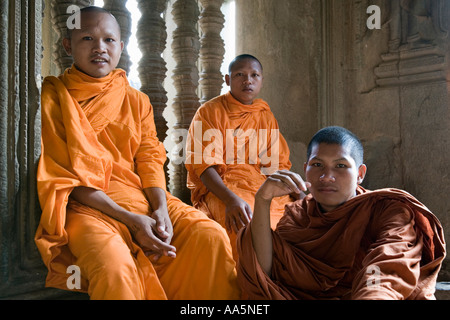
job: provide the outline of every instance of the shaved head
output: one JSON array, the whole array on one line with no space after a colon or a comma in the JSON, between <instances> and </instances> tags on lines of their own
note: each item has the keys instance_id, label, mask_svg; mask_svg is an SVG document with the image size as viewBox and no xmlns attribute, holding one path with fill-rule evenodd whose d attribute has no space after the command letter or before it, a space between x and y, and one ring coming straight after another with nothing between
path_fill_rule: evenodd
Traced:
<instances>
[{"instance_id":1,"label":"shaved head","mask_svg":"<svg viewBox=\"0 0 450 320\"><path fill-rule=\"evenodd\" d=\"M262 73L263 69L261 62L255 57L249 54L241 54L233 59L229 65L228 71L230 75L231 74L234 67L240 62L245 60L249 60L257 62L261 70Z\"/></svg>"},{"instance_id":2,"label":"shaved head","mask_svg":"<svg viewBox=\"0 0 450 320\"><path fill-rule=\"evenodd\" d=\"M81 9L80 10L79 15L80 13L80 19L81 19L89 13L106 14L110 15L114 20L116 23L119 30L120 32L120 27L118 23L116 18L107 10L103 8L95 6L89 6ZM66 30L66 38L71 39L73 30L74 29L68 28Z\"/></svg>"}]
</instances>

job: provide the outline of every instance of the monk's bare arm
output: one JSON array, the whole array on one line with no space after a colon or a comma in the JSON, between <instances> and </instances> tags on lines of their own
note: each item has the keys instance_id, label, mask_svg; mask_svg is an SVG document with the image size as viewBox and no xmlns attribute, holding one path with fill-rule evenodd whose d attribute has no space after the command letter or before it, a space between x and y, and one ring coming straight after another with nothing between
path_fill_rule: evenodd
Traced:
<instances>
[{"instance_id":1,"label":"monk's bare arm","mask_svg":"<svg viewBox=\"0 0 450 320\"><path fill-rule=\"evenodd\" d=\"M211 192L225 204L227 208L226 224L228 229L232 229L236 232L243 226L248 224L252 216L251 208L248 204L234 193L226 186L214 167L213 166L208 168L201 174L200 178L207 189Z\"/></svg>"},{"instance_id":2,"label":"monk's bare arm","mask_svg":"<svg viewBox=\"0 0 450 320\"><path fill-rule=\"evenodd\" d=\"M100 211L114 219L123 223L126 225L129 223L131 213L126 210L113 201L113 200L102 191L87 187L82 186L78 187L75 187L71 193L70 197L82 204Z\"/></svg>"},{"instance_id":3,"label":"monk's bare arm","mask_svg":"<svg viewBox=\"0 0 450 320\"><path fill-rule=\"evenodd\" d=\"M264 272L270 277L271 273L273 254L272 233L270 225L270 208L271 200L264 199L258 192L255 197L255 202L253 219L250 223L253 248L259 263Z\"/></svg>"},{"instance_id":4,"label":"monk's bare arm","mask_svg":"<svg viewBox=\"0 0 450 320\"><path fill-rule=\"evenodd\" d=\"M226 203L230 201L237 196L231 191L227 188L222 179L215 169L214 167L209 167L201 174L200 178L207 189L215 195L222 201L226 204Z\"/></svg>"},{"instance_id":5,"label":"monk's bare arm","mask_svg":"<svg viewBox=\"0 0 450 320\"><path fill-rule=\"evenodd\" d=\"M149 216L136 214L129 212L116 203L107 195L102 191L87 187L82 186L74 188L70 195L73 199L82 204L98 210L112 218L126 225L135 239L141 246L146 253L157 253L175 257L175 248L169 244L162 241L154 235L153 230L156 225L156 221Z\"/></svg>"},{"instance_id":6,"label":"monk's bare arm","mask_svg":"<svg viewBox=\"0 0 450 320\"><path fill-rule=\"evenodd\" d=\"M273 198L282 196L293 193L299 195L301 194L301 191L306 191L310 184L304 182L300 175L286 170L281 170L268 177L258 190L255 196L255 204L253 218L251 222L251 231L253 247L260 266L267 275L271 276L271 272L273 256L272 231L270 225L270 205Z\"/></svg>"}]
</instances>

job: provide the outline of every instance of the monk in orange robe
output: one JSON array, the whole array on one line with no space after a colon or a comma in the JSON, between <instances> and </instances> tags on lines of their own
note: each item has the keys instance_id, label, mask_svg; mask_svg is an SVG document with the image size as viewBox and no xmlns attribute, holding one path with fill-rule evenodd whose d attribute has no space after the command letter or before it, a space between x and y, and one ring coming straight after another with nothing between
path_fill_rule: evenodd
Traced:
<instances>
[{"instance_id":1,"label":"monk in orange robe","mask_svg":"<svg viewBox=\"0 0 450 320\"><path fill-rule=\"evenodd\" d=\"M397 189L366 190L359 185L363 180L367 169L363 162L363 148L358 138L349 131L340 127L328 127L319 131L313 138L308 147L307 161L304 166L306 182L298 174L288 171L280 171L268 178L256 194L254 214L252 221L238 236L239 261L238 266L238 279L244 292L252 299L356 299L360 300L409 299L435 299L434 295L437 276L446 253L442 226L436 217L421 203L407 192ZM299 193L308 189L311 193L305 198L289 204L275 231L271 229L268 219L270 202L273 198L292 192Z\"/></svg>"},{"instance_id":2,"label":"monk in orange robe","mask_svg":"<svg viewBox=\"0 0 450 320\"><path fill-rule=\"evenodd\" d=\"M124 71L116 68L124 45L120 40L120 28L115 18L107 11L97 7L88 7L81 10L81 28L72 30L63 41L64 48L74 58L74 65L58 77L47 77L44 81L42 91L42 152L38 167L38 190L42 214L34 240L48 269L46 286L87 292L91 299L236 299L241 295L237 285L235 264L227 235L223 228L200 211L183 203L166 191L163 167L166 157L164 146L157 140L152 107L146 95L130 87Z\"/></svg>"},{"instance_id":3,"label":"monk in orange robe","mask_svg":"<svg viewBox=\"0 0 450 320\"><path fill-rule=\"evenodd\" d=\"M192 121L188 134L186 165L188 172L187 184L191 191L191 199L193 206L201 210L226 228L232 245L235 260L238 256L235 247L237 231L251 220L255 193L268 175L280 169L290 169L289 148L279 129L278 124L267 103L261 99L256 98L262 87L263 80L262 67L258 59L250 55L240 55L230 63L229 72L225 77L226 82L230 87L230 91L207 102L198 109ZM272 203L271 222L274 228L284 211L284 204L290 202L290 198L286 196Z\"/></svg>"}]
</instances>

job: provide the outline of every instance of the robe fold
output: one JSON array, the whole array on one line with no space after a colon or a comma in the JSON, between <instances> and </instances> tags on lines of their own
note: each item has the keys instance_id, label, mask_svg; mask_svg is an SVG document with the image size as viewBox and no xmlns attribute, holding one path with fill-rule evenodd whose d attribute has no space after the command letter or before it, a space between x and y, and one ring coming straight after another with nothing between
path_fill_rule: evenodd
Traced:
<instances>
[{"instance_id":1,"label":"robe fold","mask_svg":"<svg viewBox=\"0 0 450 320\"><path fill-rule=\"evenodd\" d=\"M74 187L83 186L103 191L115 202L130 212L147 215L151 213L151 207L144 193L143 188L156 187L166 190L163 166L166 159L166 153L163 144L157 139L152 107L147 96L129 86L124 70L116 69L104 78L93 78L81 72L73 66L58 77L48 77L44 80L41 97L42 113L42 147L37 176L38 192L42 213L39 225L35 235L35 242L48 269L46 286L68 290L68 266L77 265L81 272L81 291L89 293L91 299L234 299L240 294L237 286L235 264L225 230L201 212L183 203L166 191L167 205L174 232L172 243L177 249L176 259L163 257L153 264L134 241L127 226L94 209L81 204L68 197Z\"/></svg>"},{"instance_id":2,"label":"robe fold","mask_svg":"<svg viewBox=\"0 0 450 320\"><path fill-rule=\"evenodd\" d=\"M187 180L187 185L191 192L191 199L193 206L201 210L225 227L225 204L207 189L200 179L201 174L210 166L214 166L226 186L233 192L249 204L252 210L254 206L254 196L266 177L277 170L290 169L291 165L289 158L290 152L287 144L279 129L278 123L270 109L269 105L262 99L256 99L252 105L245 105L237 101L229 92L205 103L198 109L191 123L188 135L186 165L188 173ZM271 208L271 224L274 228L284 212L284 205L292 201L288 195L273 201ZM235 248L236 233L228 232L232 244L235 257L238 257Z\"/></svg>"},{"instance_id":3,"label":"robe fold","mask_svg":"<svg viewBox=\"0 0 450 320\"><path fill-rule=\"evenodd\" d=\"M326 213L321 212L316 201L309 194L304 200L300 200L286 206L286 211L273 234L273 264L270 278L259 266L252 244L251 226L242 229L238 236L239 261L238 266L238 279L244 292L252 299L353 299L357 300L398 299L435 299L434 295L437 276L446 253L442 226L436 217L418 200L403 190L393 189L384 189L370 191L358 186L357 195L336 209Z\"/></svg>"}]
</instances>

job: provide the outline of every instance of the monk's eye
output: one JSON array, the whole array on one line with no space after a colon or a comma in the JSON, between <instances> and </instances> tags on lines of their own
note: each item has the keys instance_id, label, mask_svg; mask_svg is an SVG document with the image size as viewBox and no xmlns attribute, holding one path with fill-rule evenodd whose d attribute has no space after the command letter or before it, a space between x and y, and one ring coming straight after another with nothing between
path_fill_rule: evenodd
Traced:
<instances>
[{"instance_id":1,"label":"monk's eye","mask_svg":"<svg viewBox=\"0 0 450 320\"><path fill-rule=\"evenodd\" d=\"M81 39L85 40L92 40L92 37L88 36L86 36Z\"/></svg>"},{"instance_id":2,"label":"monk's eye","mask_svg":"<svg viewBox=\"0 0 450 320\"><path fill-rule=\"evenodd\" d=\"M255 77L259 77L259 74L256 73L251 76Z\"/></svg>"},{"instance_id":3,"label":"monk's eye","mask_svg":"<svg viewBox=\"0 0 450 320\"><path fill-rule=\"evenodd\" d=\"M343 164L339 164L335 167L340 168L347 168L347 165Z\"/></svg>"},{"instance_id":4,"label":"monk's eye","mask_svg":"<svg viewBox=\"0 0 450 320\"><path fill-rule=\"evenodd\" d=\"M315 167L321 167L321 163L315 162L317 163L314 163L310 164L310 166Z\"/></svg>"},{"instance_id":5,"label":"monk's eye","mask_svg":"<svg viewBox=\"0 0 450 320\"><path fill-rule=\"evenodd\" d=\"M116 41L112 38L108 38L107 37L106 42L113 42Z\"/></svg>"}]
</instances>

